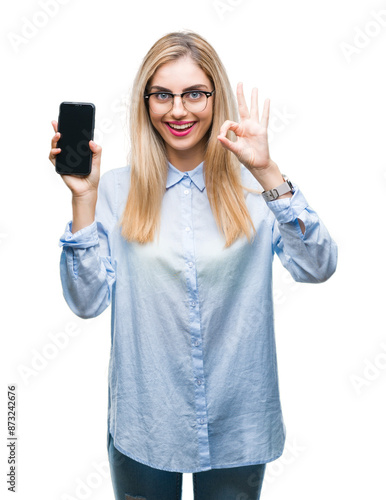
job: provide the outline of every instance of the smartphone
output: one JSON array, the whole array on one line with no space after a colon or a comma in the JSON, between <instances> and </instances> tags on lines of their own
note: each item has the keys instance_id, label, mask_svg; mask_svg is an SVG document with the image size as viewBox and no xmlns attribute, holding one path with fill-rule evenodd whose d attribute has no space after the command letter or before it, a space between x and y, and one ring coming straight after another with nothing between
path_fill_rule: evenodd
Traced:
<instances>
[{"instance_id":1,"label":"smartphone","mask_svg":"<svg viewBox=\"0 0 386 500\"><path fill-rule=\"evenodd\" d=\"M68 174L78 176L86 176L91 173L92 163L92 152L89 146L89 141L93 140L95 123L95 105L91 103L79 102L62 102L59 109L58 126L58 131L61 135L56 146L62 150L56 157L56 172L59 174Z\"/></svg>"}]
</instances>

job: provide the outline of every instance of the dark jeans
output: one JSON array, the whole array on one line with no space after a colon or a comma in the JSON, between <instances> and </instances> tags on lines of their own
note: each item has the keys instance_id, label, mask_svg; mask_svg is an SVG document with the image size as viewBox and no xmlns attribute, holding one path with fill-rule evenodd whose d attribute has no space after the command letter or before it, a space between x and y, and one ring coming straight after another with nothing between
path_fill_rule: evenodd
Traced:
<instances>
[{"instance_id":1,"label":"dark jeans","mask_svg":"<svg viewBox=\"0 0 386 500\"><path fill-rule=\"evenodd\" d=\"M109 432L108 443L108 454L113 487L116 500L181 500L183 473L159 470L138 462L123 454L114 447L113 440ZM245 466L221 469L213 469L201 472L193 473L194 500L259 500L266 464Z\"/></svg>"}]
</instances>

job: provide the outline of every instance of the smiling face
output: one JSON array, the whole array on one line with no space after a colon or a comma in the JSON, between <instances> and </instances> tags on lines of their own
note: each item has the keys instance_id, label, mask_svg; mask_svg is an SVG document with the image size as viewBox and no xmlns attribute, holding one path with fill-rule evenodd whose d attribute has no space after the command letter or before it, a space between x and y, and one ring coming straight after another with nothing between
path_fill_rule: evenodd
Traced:
<instances>
[{"instance_id":1,"label":"smiling face","mask_svg":"<svg viewBox=\"0 0 386 500\"><path fill-rule=\"evenodd\" d=\"M151 122L164 140L168 159L175 167L183 171L191 170L204 160L205 145L208 139L207 133L212 123L214 94L208 100L204 111L195 114L186 110L179 97L175 98L172 110L163 115L155 113L149 108ZM149 81L147 88L147 93L162 91L167 91L180 94L193 86L195 90L213 91L213 85L202 69L189 57L183 57L160 66ZM171 122L176 125L194 122L193 127L186 131L174 130L167 124Z\"/></svg>"}]
</instances>

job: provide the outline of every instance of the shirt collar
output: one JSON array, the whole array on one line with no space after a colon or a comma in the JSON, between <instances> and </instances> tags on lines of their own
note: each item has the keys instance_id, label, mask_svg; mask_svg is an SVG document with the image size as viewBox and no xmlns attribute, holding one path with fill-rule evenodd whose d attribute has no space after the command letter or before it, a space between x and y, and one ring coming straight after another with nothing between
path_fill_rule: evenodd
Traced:
<instances>
[{"instance_id":1,"label":"shirt collar","mask_svg":"<svg viewBox=\"0 0 386 500\"><path fill-rule=\"evenodd\" d=\"M203 172L204 161L202 162L196 167L192 170L187 172L182 172L175 167L168 161L168 165L169 167L166 185L166 188L169 188L179 182L180 182L183 177L187 174L200 191L203 191L205 187L205 184Z\"/></svg>"}]
</instances>

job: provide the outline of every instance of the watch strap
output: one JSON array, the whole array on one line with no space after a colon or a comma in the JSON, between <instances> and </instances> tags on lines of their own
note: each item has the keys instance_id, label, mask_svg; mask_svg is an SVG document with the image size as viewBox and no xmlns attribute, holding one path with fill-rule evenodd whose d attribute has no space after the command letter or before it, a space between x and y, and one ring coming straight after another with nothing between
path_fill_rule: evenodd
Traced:
<instances>
[{"instance_id":1,"label":"watch strap","mask_svg":"<svg viewBox=\"0 0 386 500\"><path fill-rule=\"evenodd\" d=\"M293 192L294 190L293 186L289 179L284 175L282 175L285 180L286 181L275 188L274 188L270 190L264 191L262 193L263 198L267 201L273 201L275 200L280 196L289 192Z\"/></svg>"}]
</instances>

